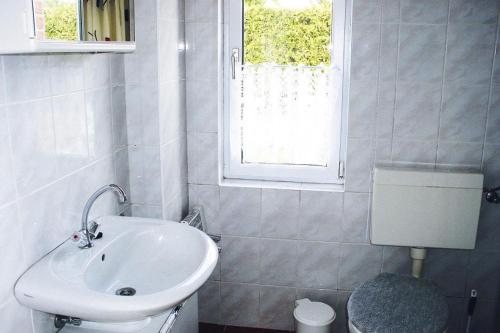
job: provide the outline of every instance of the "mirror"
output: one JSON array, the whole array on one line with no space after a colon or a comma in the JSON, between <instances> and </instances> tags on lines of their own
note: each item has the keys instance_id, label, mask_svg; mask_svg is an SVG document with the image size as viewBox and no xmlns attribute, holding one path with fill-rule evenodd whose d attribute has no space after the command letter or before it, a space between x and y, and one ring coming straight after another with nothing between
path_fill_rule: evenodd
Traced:
<instances>
[{"instance_id":1,"label":"mirror","mask_svg":"<svg viewBox=\"0 0 500 333\"><path fill-rule=\"evenodd\" d=\"M64 41L87 42L132 42L135 40L133 16L133 0L33 0L36 39L42 41Z\"/></svg>"}]
</instances>

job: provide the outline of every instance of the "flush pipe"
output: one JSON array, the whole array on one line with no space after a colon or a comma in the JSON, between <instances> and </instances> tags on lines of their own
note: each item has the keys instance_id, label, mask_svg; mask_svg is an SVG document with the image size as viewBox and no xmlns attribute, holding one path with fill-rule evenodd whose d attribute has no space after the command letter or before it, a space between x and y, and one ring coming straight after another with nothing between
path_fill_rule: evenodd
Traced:
<instances>
[{"instance_id":1,"label":"flush pipe","mask_svg":"<svg viewBox=\"0 0 500 333\"><path fill-rule=\"evenodd\" d=\"M424 248L411 248L410 251L410 256L412 260L412 276L416 278L420 278L422 273L423 267L423 263L426 257L427 250Z\"/></svg>"}]
</instances>

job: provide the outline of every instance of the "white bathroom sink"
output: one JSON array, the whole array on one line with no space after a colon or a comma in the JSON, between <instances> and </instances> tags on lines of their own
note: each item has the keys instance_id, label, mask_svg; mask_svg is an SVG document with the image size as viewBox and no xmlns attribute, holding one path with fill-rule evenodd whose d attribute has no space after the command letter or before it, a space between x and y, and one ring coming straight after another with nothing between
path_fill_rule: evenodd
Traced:
<instances>
[{"instance_id":1,"label":"white bathroom sink","mask_svg":"<svg viewBox=\"0 0 500 333\"><path fill-rule=\"evenodd\" d=\"M18 300L26 306L43 312L80 318L91 321L118 322L139 320L162 313L185 300L199 289L205 282L213 271L218 259L218 250L214 242L204 233L187 225L175 222L149 219L120 217L104 217L97 220L104 237L93 241L94 246L89 249L80 249L70 239L48 254L21 276L15 287L15 294ZM132 296L116 296L116 290L127 287L133 288L136 293Z\"/></svg>"}]
</instances>

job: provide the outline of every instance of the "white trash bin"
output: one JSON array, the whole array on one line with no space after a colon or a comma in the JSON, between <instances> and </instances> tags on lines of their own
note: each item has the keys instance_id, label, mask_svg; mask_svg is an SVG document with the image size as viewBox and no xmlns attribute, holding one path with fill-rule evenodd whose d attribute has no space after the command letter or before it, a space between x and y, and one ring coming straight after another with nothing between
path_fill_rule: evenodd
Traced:
<instances>
[{"instance_id":1,"label":"white trash bin","mask_svg":"<svg viewBox=\"0 0 500 333\"><path fill-rule=\"evenodd\" d=\"M295 304L294 316L295 320L295 327L296 333L331 333L331 325L335 319L336 315L334 310L329 305L319 302L312 302L306 298L305 299L297 300Z\"/></svg>"}]
</instances>

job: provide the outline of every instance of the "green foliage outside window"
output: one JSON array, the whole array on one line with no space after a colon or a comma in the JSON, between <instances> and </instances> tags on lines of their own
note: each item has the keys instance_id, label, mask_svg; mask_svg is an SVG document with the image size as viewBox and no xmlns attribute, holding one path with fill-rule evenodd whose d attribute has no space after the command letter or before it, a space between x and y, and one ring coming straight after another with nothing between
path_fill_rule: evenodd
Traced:
<instances>
[{"instance_id":1,"label":"green foliage outside window","mask_svg":"<svg viewBox=\"0 0 500 333\"><path fill-rule=\"evenodd\" d=\"M78 17L76 2L67 2L56 0L45 0L43 3L44 14L45 18L45 30L46 38L52 40L79 40L77 27L78 23L77 17Z\"/></svg>"},{"instance_id":2,"label":"green foliage outside window","mask_svg":"<svg viewBox=\"0 0 500 333\"><path fill-rule=\"evenodd\" d=\"M320 0L317 5L307 7L303 9L275 8L265 6L266 0L244 0L244 55L245 63L257 64L268 63L273 63L281 65L298 65L317 66L322 64L326 65L330 63L330 53L329 48L331 40L332 10L332 3L327 0Z\"/></svg>"}]
</instances>

